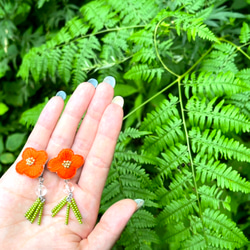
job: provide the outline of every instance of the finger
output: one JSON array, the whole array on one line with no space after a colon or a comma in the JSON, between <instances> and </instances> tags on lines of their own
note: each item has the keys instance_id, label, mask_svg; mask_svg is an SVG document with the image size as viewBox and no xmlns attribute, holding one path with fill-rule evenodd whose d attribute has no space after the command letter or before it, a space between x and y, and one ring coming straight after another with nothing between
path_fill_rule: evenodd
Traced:
<instances>
[{"instance_id":1,"label":"finger","mask_svg":"<svg viewBox=\"0 0 250 250\"><path fill-rule=\"evenodd\" d=\"M124 228L131 217L137 209L137 205L135 201L129 199L125 199L114 204L105 212L100 221L95 227L87 239L82 241L80 249L105 250L111 249L112 247L118 239Z\"/></svg>"},{"instance_id":2,"label":"finger","mask_svg":"<svg viewBox=\"0 0 250 250\"><path fill-rule=\"evenodd\" d=\"M95 87L90 83L86 82L79 85L74 92L69 100L61 117L53 132L47 148L47 152L50 158L56 156L62 148L70 148L73 142L77 128L81 119L89 104L93 96L95 91Z\"/></svg>"},{"instance_id":3,"label":"finger","mask_svg":"<svg viewBox=\"0 0 250 250\"><path fill-rule=\"evenodd\" d=\"M117 138L118 138L122 123L123 113L121 106L115 103L111 103L106 109L100 122L96 136L83 168L80 178L78 183L80 188L90 193L95 199L98 203L100 201L101 195L111 163L113 156L116 144Z\"/></svg>"},{"instance_id":4,"label":"finger","mask_svg":"<svg viewBox=\"0 0 250 250\"><path fill-rule=\"evenodd\" d=\"M114 92L113 87L109 84L104 82L99 84L97 88L94 96L89 107L82 123L77 133L72 149L75 153L79 154L86 158L94 140L98 127L99 123L104 112L107 106L111 103L113 96Z\"/></svg>"}]
</instances>

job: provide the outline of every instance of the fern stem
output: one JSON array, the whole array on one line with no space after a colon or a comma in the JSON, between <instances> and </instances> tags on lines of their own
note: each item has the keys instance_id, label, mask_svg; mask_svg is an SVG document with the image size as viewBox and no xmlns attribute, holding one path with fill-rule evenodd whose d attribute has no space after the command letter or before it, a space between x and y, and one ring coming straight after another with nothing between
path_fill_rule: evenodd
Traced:
<instances>
[{"instance_id":1,"label":"fern stem","mask_svg":"<svg viewBox=\"0 0 250 250\"><path fill-rule=\"evenodd\" d=\"M199 214L203 227L203 232L204 238L207 244L207 238L205 234L205 228L203 220L203 216L202 211L198 189L196 181L196 177L195 172L193 160L190 143L190 139L188 133L185 116L184 111L181 88L181 81L182 77L180 77L176 80L178 80L178 86L179 98L181 114L183 126L185 134L187 147L189 156L191 169L192 173L193 181L196 197L199 210ZM183 74L187 74L187 72Z\"/></svg>"},{"instance_id":2,"label":"fern stem","mask_svg":"<svg viewBox=\"0 0 250 250\"><path fill-rule=\"evenodd\" d=\"M232 42L227 40L223 38L220 38L219 40L227 43L231 45L237 49L237 51L241 52L244 56L250 60L250 56L241 49L241 47L245 46L246 45L240 46L238 46Z\"/></svg>"},{"instance_id":3,"label":"fern stem","mask_svg":"<svg viewBox=\"0 0 250 250\"><path fill-rule=\"evenodd\" d=\"M75 38L67 42L68 43L75 42L82 39L92 36L100 35L100 34L112 32L117 31L128 29L141 28L143 28L147 25L135 25L133 26L128 26L120 27L109 29L102 30L98 32L85 35ZM64 43L54 46L59 48L65 45L65 43Z\"/></svg>"},{"instance_id":4,"label":"fern stem","mask_svg":"<svg viewBox=\"0 0 250 250\"><path fill-rule=\"evenodd\" d=\"M145 105L155 98L159 95L164 92L178 82L178 79L177 79L171 83L161 90L154 95L152 96L148 99L133 110L130 112L125 116L124 116L123 120L127 119L130 116Z\"/></svg>"},{"instance_id":5,"label":"fern stem","mask_svg":"<svg viewBox=\"0 0 250 250\"><path fill-rule=\"evenodd\" d=\"M160 25L167 17L165 17L161 19L157 24L154 31L154 44L155 50L157 57L165 69L171 74L177 77L178 79L179 75L174 72L166 66L161 57L158 50L157 45L157 32Z\"/></svg>"}]
</instances>

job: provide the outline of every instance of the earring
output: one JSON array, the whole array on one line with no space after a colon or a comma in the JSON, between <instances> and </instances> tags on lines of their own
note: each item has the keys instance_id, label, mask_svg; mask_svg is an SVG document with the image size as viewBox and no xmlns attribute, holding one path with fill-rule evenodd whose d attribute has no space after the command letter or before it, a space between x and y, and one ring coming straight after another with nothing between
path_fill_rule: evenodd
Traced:
<instances>
[{"instance_id":1,"label":"earring","mask_svg":"<svg viewBox=\"0 0 250 250\"><path fill-rule=\"evenodd\" d=\"M36 200L28 210L25 214L25 216L32 224L38 215L38 220L37 224L40 225L42 216L45 199L44 197L47 192L47 190L43 183L44 180L43 177L44 166L48 158L48 156L46 152L42 150L38 151L32 148L27 148L23 151L22 156L22 160L17 163L16 168L17 173L26 175L27 176L33 179L40 177L39 178L39 183L37 188L36 193L38 197Z\"/></svg>"},{"instance_id":2,"label":"earring","mask_svg":"<svg viewBox=\"0 0 250 250\"><path fill-rule=\"evenodd\" d=\"M73 194L74 188L73 184L69 182L69 178L70 179L75 176L77 169L81 167L84 163L84 158L80 155L74 154L74 152L70 149L65 149L61 150L57 157L54 158L49 161L47 165L48 169L52 172L56 172L59 177L65 180L65 185L64 192L68 195L58 203L52 210L52 217L54 217L67 203L66 212L65 224L68 225L69 216L70 208L72 209L75 216L80 224L82 224L82 218L81 214L73 197Z\"/></svg>"}]
</instances>

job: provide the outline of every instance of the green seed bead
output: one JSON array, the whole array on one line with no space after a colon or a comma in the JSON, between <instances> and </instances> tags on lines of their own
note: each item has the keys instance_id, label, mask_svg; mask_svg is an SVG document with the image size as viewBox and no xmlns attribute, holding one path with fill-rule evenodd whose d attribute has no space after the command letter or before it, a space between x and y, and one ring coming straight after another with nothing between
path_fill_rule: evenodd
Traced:
<instances>
[{"instance_id":1,"label":"green seed bead","mask_svg":"<svg viewBox=\"0 0 250 250\"><path fill-rule=\"evenodd\" d=\"M80 217L75 207L73 206L71 206L75 216L79 222L81 224L82 224L81 217L81 215Z\"/></svg>"},{"instance_id":2,"label":"green seed bead","mask_svg":"<svg viewBox=\"0 0 250 250\"><path fill-rule=\"evenodd\" d=\"M44 205L43 203L42 203L39 213L38 221L37 224L40 225L41 223L42 216Z\"/></svg>"},{"instance_id":3,"label":"green seed bead","mask_svg":"<svg viewBox=\"0 0 250 250\"><path fill-rule=\"evenodd\" d=\"M82 218L82 216L79 210L74 198L73 197L71 201L72 203L73 208L74 207L80 218L81 220Z\"/></svg>"},{"instance_id":4,"label":"green seed bead","mask_svg":"<svg viewBox=\"0 0 250 250\"><path fill-rule=\"evenodd\" d=\"M70 202L67 203L66 216L65 221L65 225L68 225L69 218L70 208L71 207Z\"/></svg>"},{"instance_id":5,"label":"green seed bead","mask_svg":"<svg viewBox=\"0 0 250 250\"><path fill-rule=\"evenodd\" d=\"M43 204L41 201L40 203L36 209L31 219L30 220L31 223L33 223L37 215L41 208L41 207Z\"/></svg>"},{"instance_id":6,"label":"green seed bead","mask_svg":"<svg viewBox=\"0 0 250 250\"><path fill-rule=\"evenodd\" d=\"M40 201L41 202L39 198L33 203L33 204L27 212L26 211L25 217L29 220L30 220L34 212L39 205Z\"/></svg>"},{"instance_id":7,"label":"green seed bead","mask_svg":"<svg viewBox=\"0 0 250 250\"><path fill-rule=\"evenodd\" d=\"M66 197L58 203L51 211L53 213L57 210L59 209L57 208L60 208L59 211L67 202L66 198L68 197Z\"/></svg>"}]
</instances>

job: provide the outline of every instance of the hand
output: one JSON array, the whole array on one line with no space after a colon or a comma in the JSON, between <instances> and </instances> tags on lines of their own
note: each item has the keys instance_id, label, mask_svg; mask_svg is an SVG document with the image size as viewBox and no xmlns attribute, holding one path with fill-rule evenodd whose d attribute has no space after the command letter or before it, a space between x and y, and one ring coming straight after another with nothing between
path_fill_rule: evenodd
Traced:
<instances>
[{"instance_id":1,"label":"hand","mask_svg":"<svg viewBox=\"0 0 250 250\"><path fill-rule=\"evenodd\" d=\"M79 224L71 211L68 225L64 225L66 208L62 209L55 217L51 218L51 210L65 195L63 191L65 182L56 175L45 168L44 173L44 184L47 189L46 197L41 225L39 226L34 221L33 225L23 216L27 210L37 198L35 191L38 185L38 179L32 179L24 175L18 174L15 169L15 165L21 159L21 155L0 180L0 249L92 249L110 249L116 241L130 218L136 210L137 206L135 201L128 199L120 201L110 207L102 217L97 225L96 222L102 193L113 156L117 138L121 128L123 113L121 106L112 102L113 96L113 87L107 83L109 79L99 85L96 89L90 82L81 83L74 92L63 112L64 102L60 96L56 96L50 99L40 116L24 147L31 147L37 150L46 150L50 159L54 157L64 148L71 148L75 153L83 156L85 160L84 166L78 170L76 176L69 181L74 183L74 197L83 218L83 224ZM85 112L87 112L81 124L81 120Z\"/></svg>"}]
</instances>

